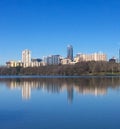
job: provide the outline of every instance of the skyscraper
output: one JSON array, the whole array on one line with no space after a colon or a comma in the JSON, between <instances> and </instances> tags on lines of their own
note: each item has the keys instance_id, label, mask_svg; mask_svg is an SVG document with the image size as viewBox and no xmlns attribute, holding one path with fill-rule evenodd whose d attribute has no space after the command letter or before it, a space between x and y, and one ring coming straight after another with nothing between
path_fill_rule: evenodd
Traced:
<instances>
[{"instance_id":1,"label":"skyscraper","mask_svg":"<svg viewBox=\"0 0 120 129\"><path fill-rule=\"evenodd\" d=\"M68 45L67 48L67 58L71 60L72 62L73 60L73 49L72 45Z\"/></svg>"},{"instance_id":2,"label":"skyscraper","mask_svg":"<svg viewBox=\"0 0 120 129\"><path fill-rule=\"evenodd\" d=\"M27 49L23 51L22 52L22 58L23 66L25 67L29 67L31 62L31 51Z\"/></svg>"}]
</instances>

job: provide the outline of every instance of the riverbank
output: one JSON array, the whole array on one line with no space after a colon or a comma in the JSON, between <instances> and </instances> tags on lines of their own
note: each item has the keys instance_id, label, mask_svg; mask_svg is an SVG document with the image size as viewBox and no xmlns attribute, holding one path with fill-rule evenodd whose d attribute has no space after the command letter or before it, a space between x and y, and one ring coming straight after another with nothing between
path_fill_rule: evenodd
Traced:
<instances>
[{"instance_id":1,"label":"riverbank","mask_svg":"<svg viewBox=\"0 0 120 129\"><path fill-rule=\"evenodd\" d=\"M81 62L74 65L51 65L47 66L33 67L29 67L25 68L21 67L13 67L9 68L5 67L0 67L0 75L15 75L19 76L30 75L49 76L119 76L120 74L120 65L119 63L103 62L96 62L93 61L89 62Z\"/></svg>"}]
</instances>

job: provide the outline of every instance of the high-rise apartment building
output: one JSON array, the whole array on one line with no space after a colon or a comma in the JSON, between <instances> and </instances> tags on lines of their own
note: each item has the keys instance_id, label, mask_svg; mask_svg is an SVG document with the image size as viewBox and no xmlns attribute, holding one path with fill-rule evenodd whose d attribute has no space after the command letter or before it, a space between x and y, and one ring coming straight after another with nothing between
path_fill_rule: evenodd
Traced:
<instances>
[{"instance_id":1,"label":"high-rise apartment building","mask_svg":"<svg viewBox=\"0 0 120 129\"><path fill-rule=\"evenodd\" d=\"M71 60L72 62L73 60L73 49L72 45L68 45L67 48L67 58Z\"/></svg>"},{"instance_id":2,"label":"high-rise apartment building","mask_svg":"<svg viewBox=\"0 0 120 129\"><path fill-rule=\"evenodd\" d=\"M23 66L25 67L29 67L31 62L31 51L27 49L23 51L22 52L22 58Z\"/></svg>"}]
</instances>

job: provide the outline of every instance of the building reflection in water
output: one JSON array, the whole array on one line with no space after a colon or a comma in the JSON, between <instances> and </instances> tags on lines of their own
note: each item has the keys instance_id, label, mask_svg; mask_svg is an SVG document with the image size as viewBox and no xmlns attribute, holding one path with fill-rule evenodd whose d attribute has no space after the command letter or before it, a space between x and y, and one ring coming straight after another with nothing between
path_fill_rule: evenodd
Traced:
<instances>
[{"instance_id":1,"label":"building reflection in water","mask_svg":"<svg viewBox=\"0 0 120 129\"><path fill-rule=\"evenodd\" d=\"M69 104L70 103L72 103L73 99L73 94L74 90L73 86L70 85L66 87L67 91L67 96Z\"/></svg>"},{"instance_id":2,"label":"building reflection in water","mask_svg":"<svg viewBox=\"0 0 120 129\"><path fill-rule=\"evenodd\" d=\"M55 93L59 93L62 91L67 91L67 98L69 103L72 103L74 95L74 92L76 92L82 95L87 95L89 94L97 96L100 95L105 95L107 92L109 88L115 89L118 90L120 89L120 78L114 77L116 78L110 78L106 77L108 78L71 78L73 79L67 78L54 78L56 79L50 78L9 78L4 79L2 78L0 79L0 83L4 83L11 89L17 89L15 88L21 89L22 99L23 99L27 100L31 98L31 93L32 89L39 89L44 90L48 92Z\"/></svg>"},{"instance_id":3,"label":"building reflection in water","mask_svg":"<svg viewBox=\"0 0 120 129\"><path fill-rule=\"evenodd\" d=\"M31 87L28 82L23 83L26 84L22 86L22 98L27 100L30 99L31 95Z\"/></svg>"}]
</instances>

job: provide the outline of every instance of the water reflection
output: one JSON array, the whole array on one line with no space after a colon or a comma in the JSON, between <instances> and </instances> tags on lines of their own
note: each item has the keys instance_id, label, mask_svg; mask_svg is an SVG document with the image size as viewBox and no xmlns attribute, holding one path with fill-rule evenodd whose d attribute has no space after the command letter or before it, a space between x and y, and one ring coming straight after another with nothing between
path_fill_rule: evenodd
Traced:
<instances>
[{"instance_id":1,"label":"water reflection","mask_svg":"<svg viewBox=\"0 0 120 129\"><path fill-rule=\"evenodd\" d=\"M119 90L120 88L120 78L118 77L102 78L97 78L93 77L95 78L0 78L0 84L3 83L12 90L13 89L21 89L22 99L23 99L27 100L31 98L31 92L33 89L37 89L42 90L53 93L59 93L66 90L67 92L67 98L69 102L72 102L74 97L74 92L76 92L83 95L91 94L96 96L100 95L104 95L107 94L108 89L111 88L115 90Z\"/></svg>"}]
</instances>

